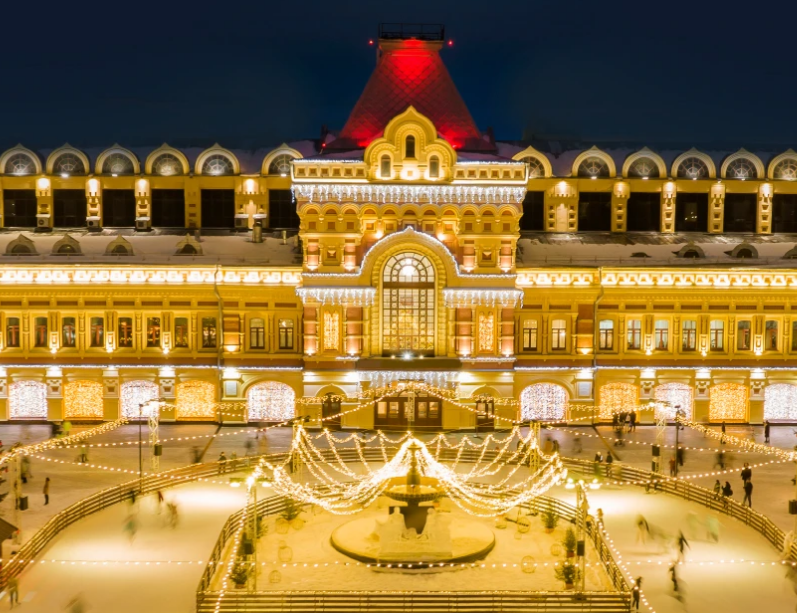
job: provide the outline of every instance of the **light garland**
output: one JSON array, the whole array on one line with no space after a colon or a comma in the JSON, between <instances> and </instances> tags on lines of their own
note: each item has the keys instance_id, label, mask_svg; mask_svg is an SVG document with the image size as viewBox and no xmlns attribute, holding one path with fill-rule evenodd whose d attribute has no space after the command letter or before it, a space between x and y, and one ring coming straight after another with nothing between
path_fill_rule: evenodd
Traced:
<instances>
[{"instance_id":1,"label":"light garland","mask_svg":"<svg viewBox=\"0 0 797 613\"><path fill-rule=\"evenodd\" d=\"M283 383L269 381L260 383L250 387L247 393L248 419L254 421L284 421L295 417L295 393L291 387Z\"/></svg>"},{"instance_id":2,"label":"light garland","mask_svg":"<svg viewBox=\"0 0 797 613\"><path fill-rule=\"evenodd\" d=\"M324 312L323 327L323 346L324 350L337 350L340 343L339 333L340 319L339 313L326 311Z\"/></svg>"},{"instance_id":3,"label":"light garland","mask_svg":"<svg viewBox=\"0 0 797 613\"><path fill-rule=\"evenodd\" d=\"M458 308L476 306L486 306L493 307L497 305L506 308L513 308L519 304L522 306L523 296L523 291L516 289L479 289L445 288L443 292L445 306L451 308Z\"/></svg>"},{"instance_id":4,"label":"light garland","mask_svg":"<svg viewBox=\"0 0 797 613\"><path fill-rule=\"evenodd\" d=\"M372 287L300 287L295 290L298 297L302 300L303 304L310 302L316 302L322 304L343 305L363 307L373 305L376 294L376 289Z\"/></svg>"},{"instance_id":5,"label":"light garland","mask_svg":"<svg viewBox=\"0 0 797 613\"><path fill-rule=\"evenodd\" d=\"M504 204L521 204L526 194L526 187L438 186L381 185L363 184L323 184L301 183L292 185L292 190L296 199L303 199L311 202L322 203L335 201L340 202L378 203L451 204L487 203Z\"/></svg>"},{"instance_id":6,"label":"light garland","mask_svg":"<svg viewBox=\"0 0 797 613\"><path fill-rule=\"evenodd\" d=\"M693 410L693 391L691 387L685 384L679 383L668 383L657 386L654 390L654 398L658 402L654 404L654 415L656 419L663 417L670 421L675 420L675 407L679 406L684 415L687 419L691 419Z\"/></svg>"},{"instance_id":7,"label":"light garland","mask_svg":"<svg viewBox=\"0 0 797 613\"><path fill-rule=\"evenodd\" d=\"M37 381L16 381L9 386L9 393L8 398L10 419L46 419L48 415L47 389L45 384Z\"/></svg>"},{"instance_id":8,"label":"light garland","mask_svg":"<svg viewBox=\"0 0 797 613\"><path fill-rule=\"evenodd\" d=\"M797 419L797 385L778 383L769 385L764 389L764 419L769 420L793 420Z\"/></svg>"},{"instance_id":9,"label":"light garland","mask_svg":"<svg viewBox=\"0 0 797 613\"><path fill-rule=\"evenodd\" d=\"M520 396L521 420L556 420L560 421L565 419L568 402L568 395L566 390L560 385L548 383L538 383L527 387L522 391Z\"/></svg>"},{"instance_id":10,"label":"light garland","mask_svg":"<svg viewBox=\"0 0 797 613\"><path fill-rule=\"evenodd\" d=\"M707 436L739 447L747 451L756 452L768 455L773 455L781 458L785 460L792 460L797 457L797 453L793 452L789 452L767 444L760 444L748 439L742 439L733 435L723 433L718 429L705 426L689 420L679 419L678 422Z\"/></svg>"},{"instance_id":11,"label":"light garland","mask_svg":"<svg viewBox=\"0 0 797 613\"><path fill-rule=\"evenodd\" d=\"M714 420L736 420L747 421L748 393L747 389L744 385L736 383L720 383L713 386L709 389L709 419Z\"/></svg>"},{"instance_id":12,"label":"light garland","mask_svg":"<svg viewBox=\"0 0 797 613\"><path fill-rule=\"evenodd\" d=\"M359 377L361 382L368 382L377 387L384 387L399 382L409 380L423 381L427 385L456 390L459 384L459 371L427 371L359 371Z\"/></svg>"},{"instance_id":13,"label":"light garland","mask_svg":"<svg viewBox=\"0 0 797 613\"><path fill-rule=\"evenodd\" d=\"M159 396L159 386L154 382L143 380L123 382L120 391L120 403L122 416L132 419L138 419L140 414L142 418L149 418L152 408L150 401L156 400Z\"/></svg>"},{"instance_id":14,"label":"light garland","mask_svg":"<svg viewBox=\"0 0 797 613\"><path fill-rule=\"evenodd\" d=\"M212 383L198 380L180 382L176 387L176 414L177 418L212 418L216 416L215 407L216 388Z\"/></svg>"},{"instance_id":15,"label":"light garland","mask_svg":"<svg viewBox=\"0 0 797 613\"><path fill-rule=\"evenodd\" d=\"M64 387L63 397L64 419L74 418L85 419L102 419L104 415L103 396L103 384L95 381L81 380L67 383Z\"/></svg>"},{"instance_id":16,"label":"light garland","mask_svg":"<svg viewBox=\"0 0 797 613\"><path fill-rule=\"evenodd\" d=\"M599 392L600 402L600 417L605 418L610 418L614 415L623 412L630 412L637 409L638 403L638 388L632 384L616 382L602 385Z\"/></svg>"}]
</instances>

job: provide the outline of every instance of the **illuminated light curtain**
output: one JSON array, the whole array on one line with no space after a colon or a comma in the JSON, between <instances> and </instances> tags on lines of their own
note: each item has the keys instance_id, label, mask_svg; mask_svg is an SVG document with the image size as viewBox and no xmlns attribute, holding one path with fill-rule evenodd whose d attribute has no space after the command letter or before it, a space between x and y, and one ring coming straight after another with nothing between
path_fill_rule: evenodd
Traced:
<instances>
[{"instance_id":1,"label":"illuminated light curtain","mask_svg":"<svg viewBox=\"0 0 797 613\"><path fill-rule=\"evenodd\" d=\"M9 385L9 414L11 419L46 419L48 415L48 407L46 393L46 384L33 381L19 381Z\"/></svg>"},{"instance_id":2,"label":"illuminated light curtain","mask_svg":"<svg viewBox=\"0 0 797 613\"><path fill-rule=\"evenodd\" d=\"M717 421L728 420L734 420L747 421L747 406L748 394L747 389L744 385L735 383L722 383L711 387L709 391L709 419Z\"/></svg>"},{"instance_id":3,"label":"illuminated light curtain","mask_svg":"<svg viewBox=\"0 0 797 613\"><path fill-rule=\"evenodd\" d=\"M601 386L600 390L600 417L605 418L610 418L615 414L625 412L629 412L638 409L638 390L636 386L626 383L612 383Z\"/></svg>"},{"instance_id":4,"label":"illuminated light curtain","mask_svg":"<svg viewBox=\"0 0 797 613\"><path fill-rule=\"evenodd\" d=\"M139 409L140 405L151 400L156 400L159 396L159 387L155 382L141 380L122 383L120 396L122 415L132 419L137 419L139 416ZM154 405L148 404L141 408L141 414L142 418L148 418Z\"/></svg>"},{"instance_id":5,"label":"illuminated light curtain","mask_svg":"<svg viewBox=\"0 0 797 613\"><path fill-rule=\"evenodd\" d=\"M562 386L548 383L540 383L529 386L522 391L520 398L522 420L561 420L565 419L568 402L568 393Z\"/></svg>"},{"instance_id":6,"label":"illuminated light curtain","mask_svg":"<svg viewBox=\"0 0 797 613\"><path fill-rule=\"evenodd\" d=\"M70 382L65 385L63 394L64 418L102 419L104 415L103 402L103 385L99 382L83 380Z\"/></svg>"},{"instance_id":7,"label":"illuminated light curtain","mask_svg":"<svg viewBox=\"0 0 797 613\"><path fill-rule=\"evenodd\" d=\"M295 417L295 394L292 388L285 384L276 382L263 382L253 386L248 390L247 395L248 418L252 421L281 421Z\"/></svg>"},{"instance_id":8,"label":"illuminated light curtain","mask_svg":"<svg viewBox=\"0 0 797 613\"><path fill-rule=\"evenodd\" d=\"M764 419L771 420L787 420L791 421L797 419L797 385L787 384L774 384L765 387L764 414Z\"/></svg>"},{"instance_id":9,"label":"illuminated light curtain","mask_svg":"<svg viewBox=\"0 0 797 613\"><path fill-rule=\"evenodd\" d=\"M194 419L215 418L216 414L215 406L216 398L216 388L212 383L204 381L186 381L177 385L176 390L176 415L178 419Z\"/></svg>"},{"instance_id":10,"label":"illuminated light curtain","mask_svg":"<svg viewBox=\"0 0 797 613\"><path fill-rule=\"evenodd\" d=\"M339 346L339 315L336 311L335 313L325 312L324 315L324 343L323 341L324 350L337 350Z\"/></svg>"},{"instance_id":11,"label":"illuminated light curtain","mask_svg":"<svg viewBox=\"0 0 797 613\"><path fill-rule=\"evenodd\" d=\"M479 316L479 352L491 352L494 350L495 340L495 321L494 316L491 312L490 314L480 313Z\"/></svg>"},{"instance_id":12,"label":"illuminated light curtain","mask_svg":"<svg viewBox=\"0 0 797 613\"><path fill-rule=\"evenodd\" d=\"M654 398L657 402L670 403L663 406L655 408L655 417L658 419L661 415L672 422L675 418L675 407L679 406L684 413L687 419L691 419L693 412L693 391L691 387L685 384L677 383L670 383L657 386L654 391Z\"/></svg>"}]
</instances>

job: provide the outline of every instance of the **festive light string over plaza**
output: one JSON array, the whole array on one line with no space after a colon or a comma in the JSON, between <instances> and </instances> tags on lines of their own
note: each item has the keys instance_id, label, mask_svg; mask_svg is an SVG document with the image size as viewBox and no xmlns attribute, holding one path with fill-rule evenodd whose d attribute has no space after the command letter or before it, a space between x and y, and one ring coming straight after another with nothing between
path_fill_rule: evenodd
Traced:
<instances>
[{"instance_id":1,"label":"festive light string over plaza","mask_svg":"<svg viewBox=\"0 0 797 613\"><path fill-rule=\"evenodd\" d=\"M716 430L686 419L679 418L678 423L697 431L711 438L737 446L749 452L756 452L768 455L775 455L787 461L793 461L797 456L794 452L787 451L765 444L761 444L750 440L744 439Z\"/></svg>"}]
</instances>

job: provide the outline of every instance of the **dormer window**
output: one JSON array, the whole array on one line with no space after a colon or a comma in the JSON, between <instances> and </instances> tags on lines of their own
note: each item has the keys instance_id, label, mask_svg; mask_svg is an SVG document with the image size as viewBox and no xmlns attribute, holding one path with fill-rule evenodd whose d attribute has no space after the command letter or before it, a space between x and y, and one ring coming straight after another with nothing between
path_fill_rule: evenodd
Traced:
<instances>
[{"instance_id":1,"label":"dormer window","mask_svg":"<svg viewBox=\"0 0 797 613\"><path fill-rule=\"evenodd\" d=\"M386 155L382 155L380 162L380 174L381 178L385 179L390 178L391 170L391 161L390 156Z\"/></svg>"},{"instance_id":2,"label":"dormer window","mask_svg":"<svg viewBox=\"0 0 797 613\"><path fill-rule=\"evenodd\" d=\"M415 149L415 137L412 135L408 135L405 140L405 158L416 158Z\"/></svg>"},{"instance_id":3,"label":"dormer window","mask_svg":"<svg viewBox=\"0 0 797 613\"><path fill-rule=\"evenodd\" d=\"M429 178L438 178L440 171L440 164L438 156L431 156L429 163Z\"/></svg>"}]
</instances>

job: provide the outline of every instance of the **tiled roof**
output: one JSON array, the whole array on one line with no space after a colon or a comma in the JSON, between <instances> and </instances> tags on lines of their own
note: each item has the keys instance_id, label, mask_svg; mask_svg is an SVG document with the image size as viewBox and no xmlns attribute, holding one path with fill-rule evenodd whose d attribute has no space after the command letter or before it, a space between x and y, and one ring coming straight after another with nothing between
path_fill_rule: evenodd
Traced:
<instances>
[{"instance_id":1,"label":"tiled roof","mask_svg":"<svg viewBox=\"0 0 797 613\"><path fill-rule=\"evenodd\" d=\"M457 149L478 150L494 150L494 145L480 133L440 56L437 47L418 41L408 40L383 49L379 62L337 140L330 144L326 149L344 149L365 147L375 138L381 135L388 122L411 106L431 120L441 136Z\"/></svg>"}]
</instances>

